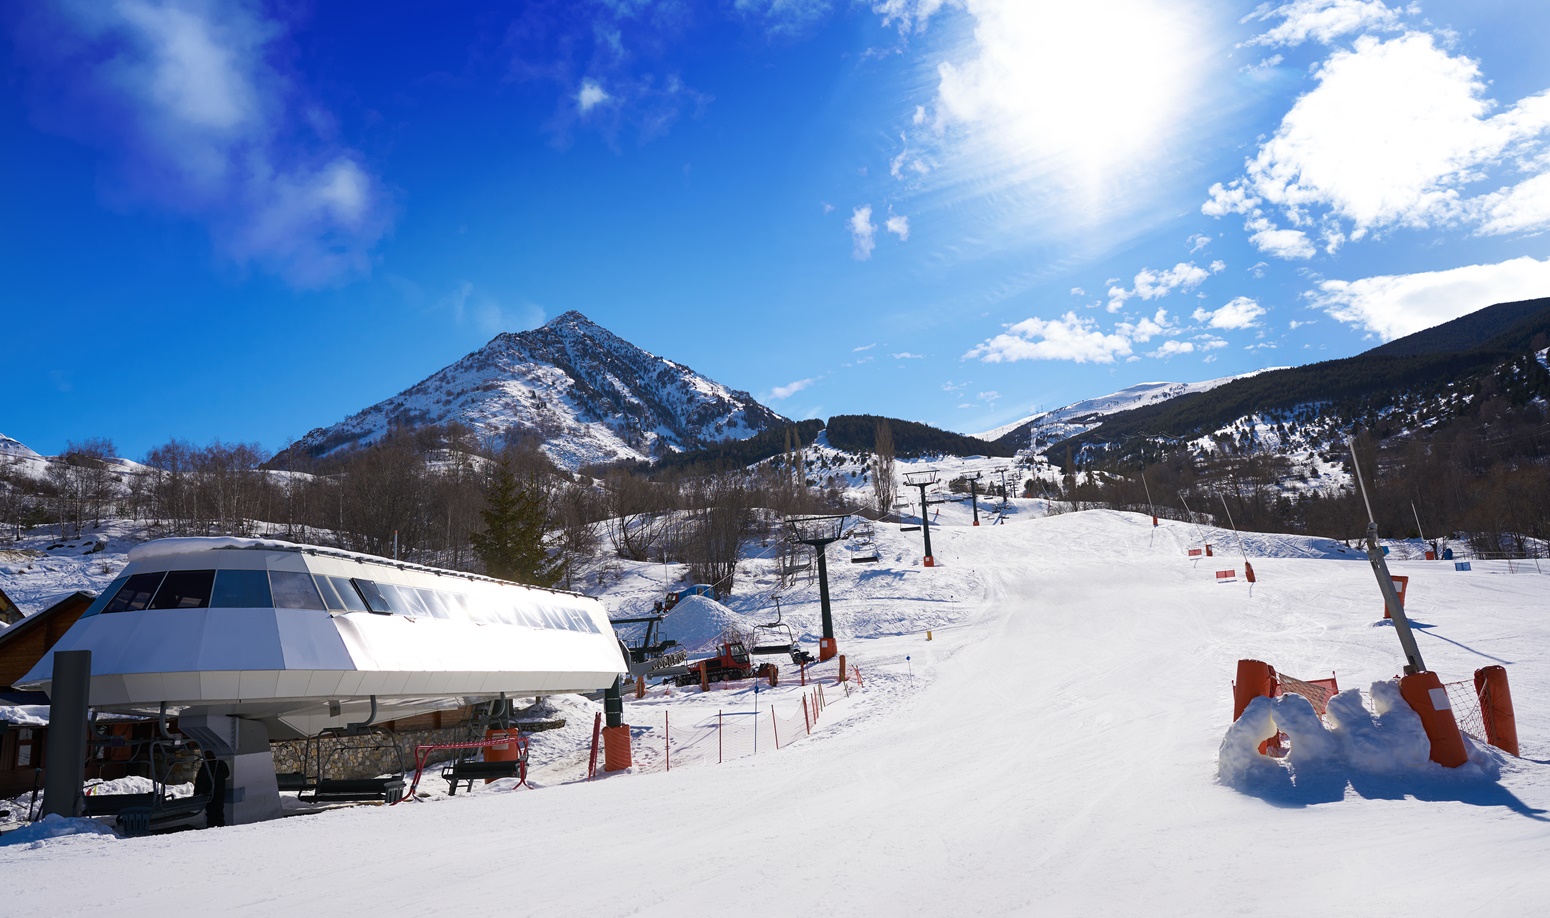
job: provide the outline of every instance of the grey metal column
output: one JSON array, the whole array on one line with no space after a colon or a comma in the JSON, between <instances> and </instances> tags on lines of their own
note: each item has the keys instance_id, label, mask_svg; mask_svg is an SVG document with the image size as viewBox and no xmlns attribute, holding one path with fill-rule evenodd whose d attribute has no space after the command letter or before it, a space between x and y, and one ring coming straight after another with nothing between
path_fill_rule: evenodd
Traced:
<instances>
[{"instance_id":1,"label":"grey metal column","mask_svg":"<svg viewBox=\"0 0 1550 918\"><path fill-rule=\"evenodd\" d=\"M42 813L70 817L79 816L84 783L91 668L91 650L57 651L53 654L53 673L50 688L50 721L45 756L45 797Z\"/></svg>"}]
</instances>

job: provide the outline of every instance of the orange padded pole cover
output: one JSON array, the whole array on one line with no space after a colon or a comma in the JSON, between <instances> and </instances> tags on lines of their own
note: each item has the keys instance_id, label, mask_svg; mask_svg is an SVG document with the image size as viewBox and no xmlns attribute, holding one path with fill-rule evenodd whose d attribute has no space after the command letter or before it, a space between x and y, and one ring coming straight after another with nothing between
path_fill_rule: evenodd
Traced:
<instances>
[{"instance_id":1,"label":"orange padded pole cover","mask_svg":"<svg viewBox=\"0 0 1550 918\"><path fill-rule=\"evenodd\" d=\"M842 654L838 656L838 682L843 682L847 681L847 664L846 655Z\"/></svg>"},{"instance_id":2,"label":"orange padded pole cover","mask_svg":"<svg viewBox=\"0 0 1550 918\"><path fill-rule=\"evenodd\" d=\"M1256 576L1252 567L1246 560L1245 564L1246 578L1247 582L1252 583L1256 583Z\"/></svg>"},{"instance_id":3,"label":"orange padded pole cover","mask_svg":"<svg viewBox=\"0 0 1550 918\"><path fill-rule=\"evenodd\" d=\"M602 732L604 744L605 771L610 772L626 769L632 766L631 738L628 724L615 727L605 727Z\"/></svg>"},{"instance_id":4,"label":"orange padded pole cover","mask_svg":"<svg viewBox=\"0 0 1550 918\"><path fill-rule=\"evenodd\" d=\"M832 638L820 638L819 645L819 661L826 661L835 657L838 653L836 639Z\"/></svg>"},{"instance_id":5,"label":"orange padded pole cover","mask_svg":"<svg viewBox=\"0 0 1550 918\"><path fill-rule=\"evenodd\" d=\"M1400 683L1401 695L1420 717L1431 746L1430 759L1446 767L1457 767L1467 762L1467 752L1446 692L1437 674L1429 671L1402 676Z\"/></svg>"},{"instance_id":6,"label":"orange padded pole cover","mask_svg":"<svg viewBox=\"0 0 1550 918\"><path fill-rule=\"evenodd\" d=\"M1505 669L1498 664L1475 670L1474 682L1484 717L1488 742L1515 756L1520 755L1513 705Z\"/></svg>"},{"instance_id":7,"label":"orange padded pole cover","mask_svg":"<svg viewBox=\"0 0 1550 918\"><path fill-rule=\"evenodd\" d=\"M1213 550L1211 545L1208 543L1204 545L1205 557L1213 557Z\"/></svg>"},{"instance_id":8,"label":"orange padded pole cover","mask_svg":"<svg viewBox=\"0 0 1550 918\"><path fill-rule=\"evenodd\" d=\"M1233 689L1234 693L1234 707L1233 720L1236 721L1255 697L1273 697L1276 680L1273 667L1261 661L1249 659L1240 659L1238 663Z\"/></svg>"}]
</instances>

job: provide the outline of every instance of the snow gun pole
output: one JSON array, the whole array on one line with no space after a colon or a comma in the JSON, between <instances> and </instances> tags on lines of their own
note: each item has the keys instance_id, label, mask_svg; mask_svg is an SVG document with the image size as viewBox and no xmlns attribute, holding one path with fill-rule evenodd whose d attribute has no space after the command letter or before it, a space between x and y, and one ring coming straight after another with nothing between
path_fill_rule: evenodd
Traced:
<instances>
[{"instance_id":1,"label":"snow gun pole","mask_svg":"<svg viewBox=\"0 0 1550 918\"><path fill-rule=\"evenodd\" d=\"M1190 519L1191 524L1194 528L1198 537L1204 543L1205 538L1204 534L1195 518L1193 511L1189 507L1183 493L1182 489L1179 493L1180 499Z\"/></svg>"},{"instance_id":2,"label":"snow gun pole","mask_svg":"<svg viewBox=\"0 0 1550 918\"><path fill-rule=\"evenodd\" d=\"M1142 481L1148 501L1150 514L1153 520L1153 525L1157 526L1157 517L1155 508L1149 490L1149 486L1145 478L1144 471L1144 467L1139 474Z\"/></svg>"},{"instance_id":3,"label":"snow gun pole","mask_svg":"<svg viewBox=\"0 0 1550 918\"><path fill-rule=\"evenodd\" d=\"M1245 548L1241 538L1241 534L1236 528L1235 522L1232 518L1224 495L1218 494L1221 500L1230 525L1233 529L1236 538L1240 548L1240 552L1247 564L1248 562Z\"/></svg>"},{"instance_id":4,"label":"snow gun pole","mask_svg":"<svg viewBox=\"0 0 1550 918\"><path fill-rule=\"evenodd\" d=\"M1417 529L1418 535L1423 543L1423 551L1426 541L1417 510L1413 501L1411 501L1411 505L1413 514L1417 523Z\"/></svg>"},{"instance_id":5,"label":"snow gun pole","mask_svg":"<svg viewBox=\"0 0 1550 918\"><path fill-rule=\"evenodd\" d=\"M1347 443L1351 453L1353 467L1369 517L1369 524L1366 531L1367 555L1376 577L1388 611L1407 660L1404 670L1408 676L1427 671L1400 599L1396 591L1379 544L1377 526L1355 450L1354 439L1348 438Z\"/></svg>"}]
</instances>

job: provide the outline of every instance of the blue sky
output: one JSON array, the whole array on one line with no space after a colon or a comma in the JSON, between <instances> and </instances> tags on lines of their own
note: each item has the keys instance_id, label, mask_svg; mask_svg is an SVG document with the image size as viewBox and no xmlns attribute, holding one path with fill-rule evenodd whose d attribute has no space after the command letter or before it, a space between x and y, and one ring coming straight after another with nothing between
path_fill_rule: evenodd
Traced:
<instances>
[{"instance_id":1,"label":"blue sky","mask_svg":"<svg viewBox=\"0 0 1550 918\"><path fill-rule=\"evenodd\" d=\"M271 449L399 391L489 340L576 308L629 340L753 395L792 418L872 411L972 432L1145 380L1190 381L1347 355L1498 301L1550 294L1550 55L1550 4L1301 0L1278 4L1137 0L1084 4L1035 0L629 0L441 4L86 0L11 5L1 14L0 313L7 329L0 431L50 454L72 439L106 435L132 459L169 437L256 441Z\"/></svg>"}]
</instances>

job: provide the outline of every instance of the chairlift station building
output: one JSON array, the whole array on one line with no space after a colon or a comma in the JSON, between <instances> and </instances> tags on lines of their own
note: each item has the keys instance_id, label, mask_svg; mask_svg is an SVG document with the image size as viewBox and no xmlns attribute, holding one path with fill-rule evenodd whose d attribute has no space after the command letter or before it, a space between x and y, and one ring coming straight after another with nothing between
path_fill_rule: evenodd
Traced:
<instances>
[{"instance_id":1,"label":"chairlift station building","mask_svg":"<svg viewBox=\"0 0 1550 918\"><path fill-rule=\"evenodd\" d=\"M494 698L595 691L609 686L628 667L601 602L588 597L320 547L238 538L176 538L145 543L131 550L128 566L53 647L52 651L91 650L90 705L97 710L178 717L180 729L230 764L233 783L248 801L233 821L253 821L278 815L279 804L268 740L297 738L382 717L402 717ZM19 689L51 691L54 659L49 653L16 683Z\"/></svg>"}]
</instances>

